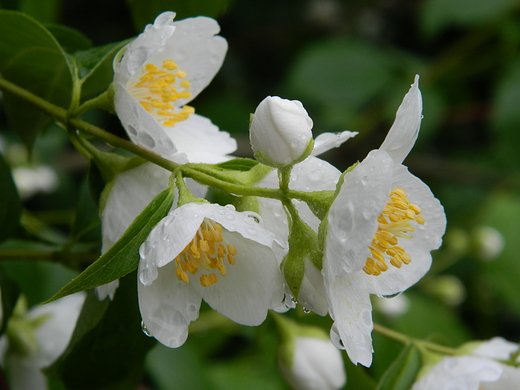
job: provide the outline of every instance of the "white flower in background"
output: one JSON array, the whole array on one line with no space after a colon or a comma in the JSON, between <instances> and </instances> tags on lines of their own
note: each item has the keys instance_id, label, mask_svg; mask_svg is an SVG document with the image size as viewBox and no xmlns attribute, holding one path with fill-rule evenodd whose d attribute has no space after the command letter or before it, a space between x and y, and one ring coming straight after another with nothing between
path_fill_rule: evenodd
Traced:
<instances>
[{"instance_id":1,"label":"white flower in background","mask_svg":"<svg viewBox=\"0 0 520 390\"><path fill-rule=\"evenodd\" d=\"M239 324L253 326L259 325L265 320L268 310L279 305L284 295L282 278L277 251L282 250L271 232L267 230L258 222L259 217L250 212L237 212L232 207L203 203L188 203L172 210L152 231L140 249L141 258L138 271L139 277L138 287L139 303L142 318L148 332L165 346L178 347L184 343L188 335L188 324L198 318L202 298L215 310Z\"/></svg>"},{"instance_id":2,"label":"white flower in background","mask_svg":"<svg viewBox=\"0 0 520 390\"><path fill-rule=\"evenodd\" d=\"M389 319L393 320L398 318L407 313L410 307L410 301L408 297L404 294L400 294L390 298L386 298L372 297L373 301L372 302L379 311L381 313Z\"/></svg>"},{"instance_id":3,"label":"white flower in background","mask_svg":"<svg viewBox=\"0 0 520 390\"><path fill-rule=\"evenodd\" d=\"M85 293L78 293L42 306L36 306L27 312L23 298L19 300L15 311L9 321L6 332L0 339L0 361L4 370L8 372L9 385L11 390L47 390L47 379L40 370L50 365L65 351L74 329L85 298Z\"/></svg>"},{"instance_id":4,"label":"white flower in background","mask_svg":"<svg viewBox=\"0 0 520 390\"><path fill-rule=\"evenodd\" d=\"M312 126L314 124L300 101L283 99L279 97L267 96L258 106L252 118L250 129L250 140L252 149L257 160L267 165L275 167L281 167L292 165L305 159L311 152L313 144Z\"/></svg>"},{"instance_id":5,"label":"white flower in background","mask_svg":"<svg viewBox=\"0 0 520 390\"><path fill-rule=\"evenodd\" d=\"M54 191L57 187L59 182L57 174L51 167L44 165L40 165L38 166L21 166L15 167L12 171L13 178L21 198L26 199L40 192L47 193Z\"/></svg>"},{"instance_id":6,"label":"white flower in background","mask_svg":"<svg viewBox=\"0 0 520 390\"><path fill-rule=\"evenodd\" d=\"M314 141L314 149L311 156L300 163L294 165L291 171L291 180L288 187L292 190L301 191L321 191L325 190L334 191L341 172L331 164L314 156L318 155L340 145L357 134L356 132L345 131L337 134L329 133L322 133ZM327 307L322 276L319 269L310 261L306 261L306 271L299 293L298 302L307 309L322 316L327 315ZM288 220L281 202L277 200L265 198L258 198L259 206L259 211L265 225L277 236L287 242L289 233ZM320 222L304 201L292 200L302 220L306 223L317 233ZM256 185L262 188L279 188L279 181L277 172L273 170ZM285 306L290 307L290 293L288 295Z\"/></svg>"},{"instance_id":7,"label":"white flower in background","mask_svg":"<svg viewBox=\"0 0 520 390\"><path fill-rule=\"evenodd\" d=\"M439 248L446 224L443 208L425 184L410 173L402 163L412 147L417 137L421 119L422 102L417 79L405 97L397 112L395 121L380 149L371 151L367 157L351 171L344 175L342 184L328 213L322 272L324 276L329 312L335 322L331 331L331 336L338 347L345 348L352 362L370 366L372 359L371 331L373 327L369 294L388 296L402 292L417 282L429 270L431 263L430 251Z\"/></svg>"},{"instance_id":8,"label":"white flower in background","mask_svg":"<svg viewBox=\"0 0 520 390\"><path fill-rule=\"evenodd\" d=\"M499 257L503 251L505 246L505 239L501 232L494 228L489 226L480 226L472 232L476 255L481 259L485 261L492 261Z\"/></svg>"},{"instance_id":9,"label":"white flower in background","mask_svg":"<svg viewBox=\"0 0 520 390\"><path fill-rule=\"evenodd\" d=\"M517 389L520 382L520 369L514 366L502 363L507 362L518 364L519 360L511 362L511 355L518 352L519 346L500 337L496 337L488 341L484 342L469 355L446 357L439 362L418 381L413 385L412 390L508 390Z\"/></svg>"},{"instance_id":10,"label":"white flower in background","mask_svg":"<svg viewBox=\"0 0 520 390\"><path fill-rule=\"evenodd\" d=\"M281 371L284 377L293 389L298 390L334 390L342 388L346 382L346 376L342 358L340 351L333 345L325 332L319 332L320 329L314 328L315 334L299 335L294 335L291 345L289 346L290 350L280 356L279 365Z\"/></svg>"},{"instance_id":11,"label":"white flower in background","mask_svg":"<svg viewBox=\"0 0 520 390\"><path fill-rule=\"evenodd\" d=\"M202 147L206 153L219 155L233 152L237 146L227 133L221 132L207 119L194 114L194 108L186 104L192 100L208 85L222 65L227 49L226 39L216 35L220 29L216 21L206 17L189 18L178 22L173 22L174 12L165 12L158 16L153 25L148 25L143 33L127 46L123 58L116 68L114 77L115 97L115 109L126 131L133 142L169 158L175 153L186 153L190 162L190 152L202 153Z\"/></svg>"}]
</instances>

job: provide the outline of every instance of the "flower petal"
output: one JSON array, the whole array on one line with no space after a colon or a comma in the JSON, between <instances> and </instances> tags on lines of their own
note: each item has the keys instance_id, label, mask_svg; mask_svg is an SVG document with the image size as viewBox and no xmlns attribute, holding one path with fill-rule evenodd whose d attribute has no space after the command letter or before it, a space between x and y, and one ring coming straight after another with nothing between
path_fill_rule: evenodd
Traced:
<instances>
[{"instance_id":1,"label":"flower petal","mask_svg":"<svg viewBox=\"0 0 520 390\"><path fill-rule=\"evenodd\" d=\"M340 146L349 139L357 135L359 132L343 131L344 132L334 133L327 132L319 135L315 138L314 143L314 147L311 156L317 156L330 150L336 148Z\"/></svg>"},{"instance_id":2,"label":"flower petal","mask_svg":"<svg viewBox=\"0 0 520 390\"><path fill-rule=\"evenodd\" d=\"M325 316L327 314L328 308L323 280L320 270L310 261L306 258L305 267L305 272L299 292L298 297L299 304L306 309L311 311L321 316Z\"/></svg>"},{"instance_id":3,"label":"flower petal","mask_svg":"<svg viewBox=\"0 0 520 390\"><path fill-rule=\"evenodd\" d=\"M446 224L446 218L442 205L433 195L427 185L415 176L411 174L405 166L399 165L394 167L394 173L391 188L399 187L405 190L411 203L415 204L421 208L421 215L427 220L423 225L415 224L415 232L411 233L413 239L399 239L399 245L411 256L412 260L410 264L404 265L399 269L392 266L386 271L377 276L362 275L366 288L370 293L380 295L392 295L403 291L410 287L423 277L430 267L432 259L430 252L440 247Z\"/></svg>"},{"instance_id":4,"label":"flower petal","mask_svg":"<svg viewBox=\"0 0 520 390\"><path fill-rule=\"evenodd\" d=\"M143 322L150 334L163 344L169 347L175 348L180 346L187 340L189 323L198 318L203 288L199 283L188 283L178 280L175 270L175 263L170 263L158 270L158 276L150 285L146 286L139 282L138 289L139 306ZM142 273L142 261L139 267L139 273Z\"/></svg>"},{"instance_id":5,"label":"flower petal","mask_svg":"<svg viewBox=\"0 0 520 390\"><path fill-rule=\"evenodd\" d=\"M385 150L392 158L395 164L401 164L412 148L417 138L422 117L422 99L418 84L419 76L416 75L414 82L397 111L395 120L380 148L381 150Z\"/></svg>"},{"instance_id":6,"label":"flower petal","mask_svg":"<svg viewBox=\"0 0 520 390\"><path fill-rule=\"evenodd\" d=\"M150 115L138 101L128 93L125 86L115 84L115 97L114 101L115 109L122 124L131 140L135 143L145 148L153 151L167 158L177 151L171 140L164 131L162 126Z\"/></svg>"},{"instance_id":7,"label":"flower petal","mask_svg":"<svg viewBox=\"0 0 520 390\"><path fill-rule=\"evenodd\" d=\"M198 203L189 203L171 211L169 215L162 219L151 231L147 239L140 247L140 251L141 258L139 268L139 278L141 282L146 285L152 284L157 276L156 268L163 267L173 261L185 248L192 240L204 219L204 215L199 209L202 204Z\"/></svg>"},{"instance_id":8,"label":"flower petal","mask_svg":"<svg viewBox=\"0 0 520 390\"><path fill-rule=\"evenodd\" d=\"M207 118L193 113L187 120L178 123L173 127L164 127L163 129L174 144L178 152L186 154L188 161L196 163L207 163L211 164L221 162L225 159L225 155L230 154L236 151L237 145L236 140L231 137L229 133L222 131Z\"/></svg>"},{"instance_id":9,"label":"flower petal","mask_svg":"<svg viewBox=\"0 0 520 390\"><path fill-rule=\"evenodd\" d=\"M123 234L133 221L139 214L152 200L158 193L167 187L170 172L151 163L146 163L137 167L117 175L115 179L105 204L102 214L102 224L103 238L102 253L106 252Z\"/></svg>"},{"instance_id":10,"label":"flower petal","mask_svg":"<svg viewBox=\"0 0 520 390\"><path fill-rule=\"evenodd\" d=\"M220 277L217 283L204 289L203 296L204 300L214 309L239 324L253 326L259 325L265 320L268 310L278 306L284 297L283 280L275 254L271 248L257 242L245 239L240 232L234 233L224 231L223 236L237 249L236 264L228 266L226 276Z\"/></svg>"},{"instance_id":11,"label":"flower petal","mask_svg":"<svg viewBox=\"0 0 520 390\"><path fill-rule=\"evenodd\" d=\"M427 374L414 384L412 390L448 390L452 389L463 390L479 390L481 382L496 382L502 374L503 368L499 363L488 359L470 356L458 356L456 357L446 357L433 367Z\"/></svg>"},{"instance_id":12,"label":"flower petal","mask_svg":"<svg viewBox=\"0 0 520 390\"><path fill-rule=\"evenodd\" d=\"M346 274L348 275L325 278L325 283L330 316L335 321L331 333L336 332L350 359L355 364L360 363L368 368L371 364L372 360L372 345L371 334L373 327L369 294L361 289L358 282L357 274Z\"/></svg>"},{"instance_id":13,"label":"flower petal","mask_svg":"<svg viewBox=\"0 0 520 390\"><path fill-rule=\"evenodd\" d=\"M330 275L336 275L359 271L363 267L369 254L369 248L378 225L377 219L387 202L391 188L393 163L391 158L386 152L379 150L373 150L361 163L350 172L345 174L343 183L328 213L327 237L325 242L324 261L324 267Z\"/></svg>"}]
</instances>

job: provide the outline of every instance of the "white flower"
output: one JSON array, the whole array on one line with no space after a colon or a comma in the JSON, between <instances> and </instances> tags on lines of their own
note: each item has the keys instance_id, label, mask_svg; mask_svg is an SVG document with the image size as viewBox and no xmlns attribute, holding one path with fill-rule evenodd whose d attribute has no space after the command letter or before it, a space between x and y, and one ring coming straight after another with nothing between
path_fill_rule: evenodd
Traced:
<instances>
[{"instance_id":1,"label":"white flower","mask_svg":"<svg viewBox=\"0 0 520 390\"><path fill-rule=\"evenodd\" d=\"M306 158L311 153L313 140L312 131L313 123L300 101L283 99L279 97L268 96L258 106L253 116L250 128L250 138L251 146L257 160L267 165L275 167L282 167L299 162Z\"/></svg>"},{"instance_id":2,"label":"white flower","mask_svg":"<svg viewBox=\"0 0 520 390\"><path fill-rule=\"evenodd\" d=\"M497 361L510 361L512 354L518 351L519 345L497 337L483 343L469 355L448 357L444 358L414 384L412 390L509 390L518 388L520 381L520 369ZM518 360L512 363L518 364Z\"/></svg>"},{"instance_id":3,"label":"white flower","mask_svg":"<svg viewBox=\"0 0 520 390\"><path fill-rule=\"evenodd\" d=\"M329 163L313 156L320 154L340 145L358 133L345 131L337 134L327 133L320 134L315 140L312 155L300 163L294 165L291 172L291 179L289 186L291 190L302 191L321 191L325 190L334 191L341 172ZM306 261L306 272L300 290L298 300L301 305L317 314L324 316L327 312L327 307L322 276L319 269L310 261ZM287 242L289 233L288 220L281 202L277 200L265 198L259 198L259 212L263 219L265 225L277 236ZM301 219L317 232L321 221L314 214L304 201L293 201ZM278 188L279 180L276 171L272 171L256 185L259 187L268 188ZM289 296L286 301L290 300Z\"/></svg>"},{"instance_id":4,"label":"white flower","mask_svg":"<svg viewBox=\"0 0 520 390\"><path fill-rule=\"evenodd\" d=\"M117 175L113 182L101 215L102 225L102 253L106 252L124 233L133 221L152 200L156 195L167 187L171 172L151 163L146 163ZM102 300L109 296L112 300L119 283L118 279L96 288L98 298ZM187 183L190 190L196 197L204 197L206 193L206 188L196 183L192 179L187 179Z\"/></svg>"},{"instance_id":5,"label":"white flower","mask_svg":"<svg viewBox=\"0 0 520 390\"><path fill-rule=\"evenodd\" d=\"M346 382L346 376L340 351L328 339L313 337L296 336L294 342L294 350L292 360L288 365L280 360L280 367L285 378L294 390L334 390L342 388Z\"/></svg>"},{"instance_id":6,"label":"white flower","mask_svg":"<svg viewBox=\"0 0 520 390\"><path fill-rule=\"evenodd\" d=\"M405 97L397 112L395 121L380 149L371 151L367 157L351 171L344 175L342 184L328 213L323 265L322 272L324 276L330 315L334 320L331 336L340 347L345 347L352 362L370 366L372 358L371 332L373 327L369 294L375 294L385 296L392 295L403 291L415 283L427 272L431 264L431 250L439 248L445 228L446 221L442 206L423 182L408 172L402 162L411 149L417 137L421 118L422 102L417 79Z\"/></svg>"},{"instance_id":7,"label":"white flower","mask_svg":"<svg viewBox=\"0 0 520 390\"><path fill-rule=\"evenodd\" d=\"M19 166L14 168L12 172L14 181L22 199L26 199L40 192L49 193L55 190L59 184L59 180L57 174L51 167L44 165L30 167L28 166Z\"/></svg>"},{"instance_id":8,"label":"white flower","mask_svg":"<svg viewBox=\"0 0 520 390\"><path fill-rule=\"evenodd\" d=\"M234 152L236 144L227 133L221 132L207 119L194 114L193 107L186 105L202 91L211 81L221 66L227 50L227 43L225 39L216 35L219 31L219 26L215 20L205 17L190 18L177 22L173 22L174 12L165 12L158 16L153 25L148 25L143 33L128 45L121 61L116 68L114 77L115 97L115 109L126 131L133 142L169 158L176 152L187 154L189 162L193 160L190 156L191 151L202 155L201 145L207 153L221 155Z\"/></svg>"},{"instance_id":9,"label":"white flower","mask_svg":"<svg viewBox=\"0 0 520 390\"><path fill-rule=\"evenodd\" d=\"M140 248L139 278L138 287L140 309L143 322L150 334L166 346L177 347L184 343L188 335L188 324L198 318L201 299L205 300L212 308L239 324L254 326L261 324L267 316L267 310L279 305L283 297L283 282L279 266L279 256L276 252L281 250L273 235L259 223L259 217L253 213L237 212L231 207L225 207L213 204L189 203L176 208L155 227Z\"/></svg>"},{"instance_id":10,"label":"white flower","mask_svg":"<svg viewBox=\"0 0 520 390\"><path fill-rule=\"evenodd\" d=\"M25 314L25 308L18 306L13 317L11 317L6 333L0 339L0 359L2 366L8 369L10 389L15 390L47 390L47 380L41 370L54 362L65 350L71 337L85 298L85 293L77 293L45 305L34 307ZM18 341L13 343L12 337Z\"/></svg>"}]
</instances>

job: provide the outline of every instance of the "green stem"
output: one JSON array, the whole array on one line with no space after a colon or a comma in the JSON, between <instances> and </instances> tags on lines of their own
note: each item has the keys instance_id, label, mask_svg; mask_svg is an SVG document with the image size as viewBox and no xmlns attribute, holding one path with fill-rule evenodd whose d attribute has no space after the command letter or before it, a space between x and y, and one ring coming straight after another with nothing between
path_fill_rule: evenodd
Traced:
<instances>
[{"instance_id":1,"label":"green stem","mask_svg":"<svg viewBox=\"0 0 520 390\"><path fill-rule=\"evenodd\" d=\"M67 128L75 128L80 131L98 138L115 148L121 148L131 152L168 170L172 171L179 167L179 164L173 162L153 152L112 134L96 126L77 118L70 118L67 111L12 83L5 79L0 77L0 90L13 94L27 101L43 111L57 121L63 124Z\"/></svg>"},{"instance_id":2,"label":"green stem","mask_svg":"<svg viewBox=\"0 0 520 390\"><path fill-rule=\"evenodd\" d=\"M432 351L447 355L455 355L459 352L451 348L443 346L430 342L413 338L388 328L374 322L374 331L386 337L397 341L405 345L406 345L412 342L418 346L418 347L422 347Z\"/></svg>"},{"instance_id":3,"label":"green stem","mask_svg":"<svg viewBox=\"0 0 520 390\"><path fill-rule=\"evenodd\" d=\"M43 111L57 121L63 124L66 129L75 128L82 132L100 139L115 148L119 148L124 149L157 165L172 172L181 166L183 176L192 178L200 183L211 187L220 189L236 195L245 196L256 196L281 200L284 197L280 191L276 189L260 188L251 187L238 184L230 183L199 171L195 168L184 165L182 166L151 151L112 134L96 126L77 118L70 118L67 111L12 83L5 79L0 77L0 90L13 94L27 101ZM296 199L301 199L297 191L290 191L288 188L288 179L289 177L288 172L281 174L285 177L284 181L286 196L290 196L294 194Z\"/></svg>"}]
</instances>

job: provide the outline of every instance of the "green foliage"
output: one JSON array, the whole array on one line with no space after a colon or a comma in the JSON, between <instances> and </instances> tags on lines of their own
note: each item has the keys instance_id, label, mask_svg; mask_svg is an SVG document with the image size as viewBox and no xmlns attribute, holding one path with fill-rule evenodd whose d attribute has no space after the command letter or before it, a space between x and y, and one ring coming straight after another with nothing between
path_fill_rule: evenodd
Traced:
<instances>
[{"instance_id":1,"label":"green foliage","mask_svg":"<svg viewBox=\"0 0 520 390\"><path fill-rule=\"evenodd\" d=\"M469 0L427 0L423 6L422 22L422 26L427 35L436 35L445 28L451 25L474 25L497 22L502 17L518 7L518 2L515 0L481 0L477 1Z\"/></svg>"},{"instance_id":2,"label":"green foliage","mask_svg":"<svg viewBox=\"0 0 520 390\"><path fill-rule=\"evenodd\" d=\"M390 365L377 386L376 390L406 390L410 389L414 382L421 365L421 358L419 349L412 343L406 346L401 352L395 361Z\"/></svg>"},{"instance_id":3,"label":"green foliage","mask_svg":"<svg viewBox=\"0 0 520 390\"><path fill-rule=\"evenodd\" d=\"M4 78L59 106L66 107L70 104L72 85L72 75L70 65L66 54L54 36L42 25L35 20L21 13L0 10L0 72ZM30 149L38 133L51 123L51 119L29 103L17 97L7 94L5 98L5 109L12 128Z\"/></svg>"},{"instance_id":4,"label":"green foliage","mask_svg":"<svg viewBox=\"0 0 520 390\"><path fill-rule=\"evenodd\" d=\"M19 222L21 215L21 202L12 178L10 170L2 155L0 155L0 182L2 186L0 193L0 225L3 227L0 230L0 242L4 241L15 233L19 226Z\"/></svg>"},{"instance_id":5,"label":"green foliage","mask_svg":"<svg viewBox=\"0 0 520 390\"><path fill-rule=\"evenodd\" d=\"M16 305L19 296L20 290L18 284L11 278L7 275L2 267L0 267L0 304L2 308L2 315L0 318L0 336L3 334L7 326L8 321Z\"/></svg>"},{"instance_id":6,"label":"green foliage","mask_svg":"<svg viewBox=\"0 0 520 390\"><path fill-rule=\"evenodd\" d=\"M137 268L139 260L139 247L146 238L152 229L161 219L165 217L170 210L173 202L173 192L169 189L165 189L155 197L151 203L145 208L128 228L121 238L104 254L84 271L65 286L46 302L47 303L68 295L81 291L89 289L108 283L125 275L133 271Z\"/></svg>"},{"instance_id":7,"label":"green foliage","mask_svg":"<svg viewBox=\"0 0 520 390\"><path fill-rule=\"evenodd\" d=\"M92 98L105 91L111 84L113 77L113 62L116 55L129 41L115 43L78 52L75 55L76 64L78 68L80 79L82 85L81 96L82 101Z\"/></svg>"},{"instance_id":8,"label":"green foliage","mask_svg":"<svg viewBox=\"0 0 520 390\"><path fill-rule=\"evenodd\" d=\"M54 363L47 371L49 375L59 377L68 389L81 390L100 389L120 390L135 388L141 379L143 371L145 354L155 343L154 339L146 337L141 330L137 299L136 273L134 272L121 280L113 301L99 301L94 291L89 292L79 317L77 326L68 347L59 360Z\"/></svg>"},{"instance_id":9,"label":"green foliage","mask_svg":"<svg viewBox=\"0 0 520 390\"><path fill-rule=\"evenodd\" d=\"M224 12L232 2L234 0L216 0L212 1L198 0L187 1L171 0L130 0L130 6L135 27L137 31L142 31L146 24L153 23L156 16L163 12L175 10L176 14L176 20L180 20L189 17L194 17L202 15L215 18Z\"/></svg>"}]
</instances>

